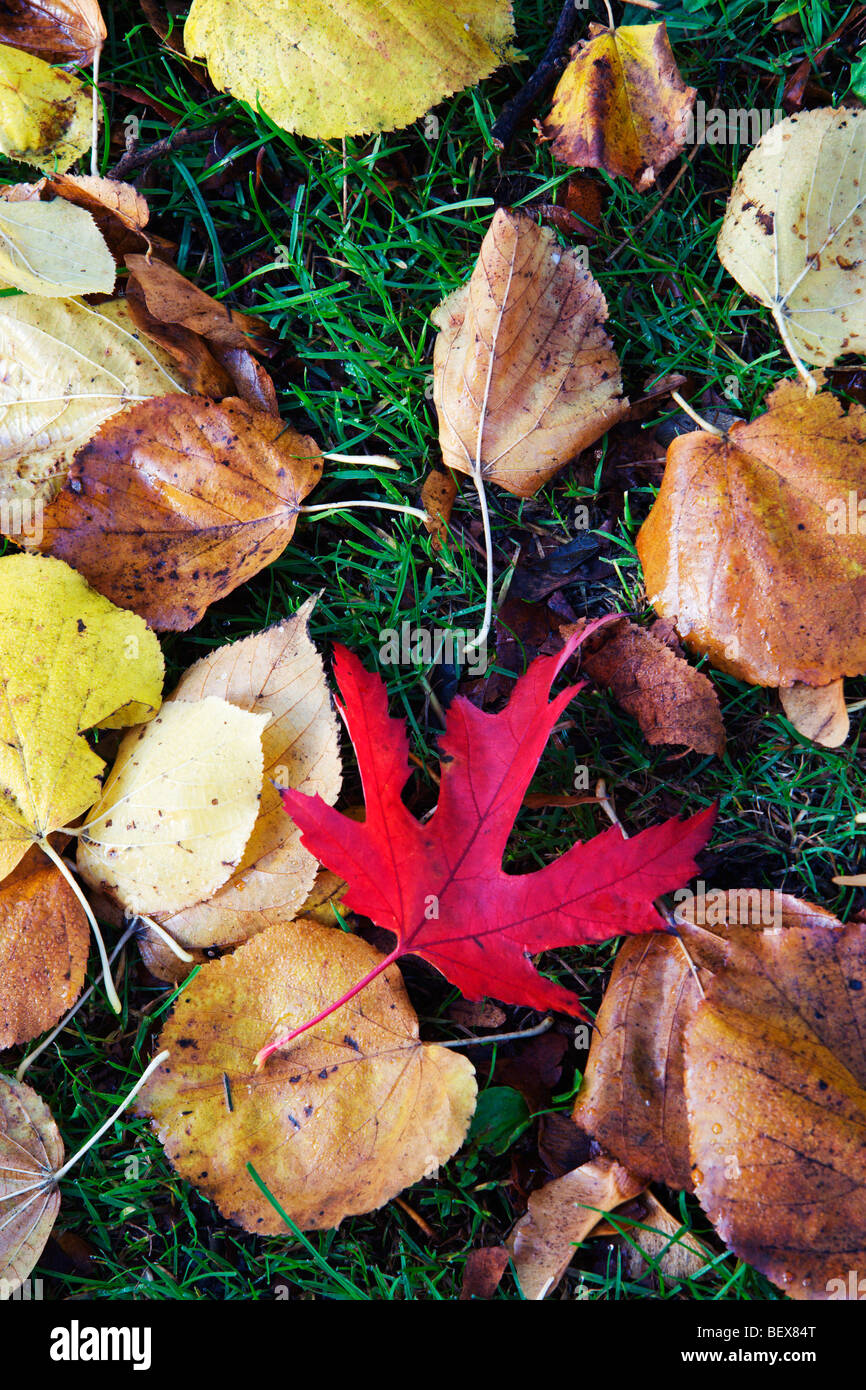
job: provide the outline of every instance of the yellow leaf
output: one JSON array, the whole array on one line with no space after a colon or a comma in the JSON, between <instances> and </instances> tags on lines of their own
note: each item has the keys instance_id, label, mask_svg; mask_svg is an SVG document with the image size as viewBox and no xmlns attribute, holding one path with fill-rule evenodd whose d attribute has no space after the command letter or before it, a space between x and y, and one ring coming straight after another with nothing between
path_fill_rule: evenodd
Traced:
<instances>
[{"instance_id":1,"label":"yellow leaf","mask_svg":"<svg viewBox=\"0 0 866 1390\"><path fill-rule=\"evenodd\" d=\"M257 820L242 860L216 895L172 915L159 914L157 918L184 947L233 946L270 924L291 919L303 905L314 882L318 865L316 858L302 847L299 829L283 809L278 789L290 786L334 805L341 785L338 731L321 657L309 637L306 625L313 605L311 600L289 619L253 637L224 646L191 666L166 704L218 696L243 709L271 716L263 734L264 778Z\"/></svg>"},{"instance_id":2,"label":"yellow leaf","mask_svg":"<svg viewBox=\"0 0 866 1390\"><path fill-rule=\"evenodd\" d=\"M91 127L92 113L91 93L78 78L51 66L40 58L0 43L0 152L13 159L32 164L48 173L55 171L65 172L75 161L90 150L92 143Z\"/></svg>"},{"instance_id":3,"label":"yellow leaf","mask_svg":"<svg viewBox=\"0 0 866 1390\"><path fill-rule=\"evenodd\" d=\"M160 706L164 662L157 639L139 616L114 606L60 560L17 553L0 559L0 680L4 694L0 707L0 878L10 872L33 842L72 822L96 801L104 762L89 748L82 735L93 728L122 727L148 719Z\"/></svg>"},{"instance_id":4,"label":"yellow leaf","mask_svg":"<svg viewBox=\"0 0 866 1390\"><path fill-rule=\"evenodd\" d=\"M863 210L866 193L861 175L866 154L866 111L827 107L797 114L770 127L746 160L731 195L716 248L723 265L746 291L771 310L788 353L813 391L816 384L802 364L829 366L843 353L866 351L866 257Z\"/></svg>"},{"instance_id":5,"label":"yellow leaf","mask_svg":"<svg viewBox=\"0 0 866 1390\"><path fill-rule=\"evenodd\" d=\"M153 721L125 736L98 804L93 807L80 838L77 863L82 877L93 887L112 895L133 913L181 909L207 897L220 887L239 863L257 816L263 773L262 731L270 716L241 710L219 698L210 697L193 703L166 704Z\"/></svg>"},{"instance_id":6,"label":"yellow leaf","mask_svg":"<svg viewBox=\"0 0 866 1390\"><path fill-rule=\"evenodd\" d=\"M446 96L474 84L514 56L509 44L514 34L510 0L349 0L193 0L183 34L188 55L206 59L214 84L254 107L260 106L278 126L321 139L392 129L409 124Z\"/></svg>"},{"instance_id":7,"label":"yellow leaf","mask_svg":"<svg viewBox=\"0 0 866 1390\"><path fill-rule=\"evenodd\" d=\"M47 201L0 202L0 281L34 295L57 298L97 292L112 293L115 281L115 262L101 233L89 212L62 199Z\"/></svg>"},{"instance_id":8,"label":"yellow leaf","mask_svg":"<svg viewBox=\"0 0 866 1390\"><path fill-rule=\"evenodd\" d=\"M172 1166L214 1201L223 1214L256 1234L286 1234L285 1224L249 1175L246 1165L250 1161L282 1208L305 1230L336 1226L345 1216L375 1210L410 1184L432 1174L463 1142L475 1104L476 1089L473 1066L458 1053L419 1041L417 1020L397 968L392 966L349 1002L269 1061L266 1073L256 1072L253 1058L280 1022L291 1027L307 1020L315 1009L342 995L383 958L363 940L307 920L267 928L228 956L205 965L182 993L159 1041L172 1052L142 1092L138 1108L151 1115Z\"/></svg>"},{"instance_id":9,"label":"yellow leaf","mask_svg":"<svg viewBox=\"0 0 866 1390\"><path fill-rule=\"evenodd\" d=\"M661 169L681 150L687 141L688 118L697 93L682 82L668 39L665 23L609 28L590 22L588 39L573 47L570 61L555 91L553 108L541 131L551 141L555 157L573 166L601 168L610 175L628 178L639 192L651 187Z\"/></svg>"},{"instance_id":10,"label":"yellow leaf","mask_svg":"<svg viewBox=\"0 0 866 1390\"><path fill-rule=\"evenodd\" d=\"M47 500L60 489L76 451L90 439L104 421L132 402L183 390L175 378L171 361L159 348L149 344L135 328L124 300L110 301L96 308L71 300L48 300L29 295L0 301L0 360L5 366L0 378L0 499ZM5 525L6 534L16 534L15 526Z\"/></svg>"}]
</instances>

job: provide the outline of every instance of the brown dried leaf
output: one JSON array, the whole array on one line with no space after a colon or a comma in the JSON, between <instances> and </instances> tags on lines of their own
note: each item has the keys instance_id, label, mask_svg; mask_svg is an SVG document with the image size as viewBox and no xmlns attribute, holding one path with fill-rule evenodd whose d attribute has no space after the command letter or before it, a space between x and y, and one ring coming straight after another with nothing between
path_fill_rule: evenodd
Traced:
<instances>
[{"instance_id":1,"label":"brown dried leaf","mask_svg":"<svg viewBox=\"0 0 866 1390\"><path fill-rule=\"evenodd\" d=\"M834 748L843 745L848 735L850 723L844 696L844 681L840 679L826 686L813 686L797 683L790 687L780 689L779 693L781 704L788 719L803 736L822 746Z\"/></svg>"},{"instance_id":2,"label":"brown dried leaf","mask_svg":"<svg viewBox=\"0 0 866 1390\"><path fill-rule=\"evenodd\" d=\"M236 398L217 403L191 396L166 396L143 403L112 419L79 451L62 492L45 510L41 550L66 560L115 603L138 612L156 629L185 631L197 623L210 603L230 592L281 554L293 535L299 505L321 475L322 459L316 444Z\"/></svg>"},{"instance_id":3,"label":"brown dried leaf","mask_svg":"<svg viewBox=\"0 0 866 1390\"><path fill-rule=\"evenodd\" d=\"M106 37L106 29L98 0L4 0L0 12L0 41L36 55L50 63L85 65L91 63L102 48Z\"/></svg>"},{"instance_id":4,"label":"brown dried leaf","mask_svg":"<svg viewBox=\"0 0 866 1390\"><path fill-rule=\"evenodd\" d=\"M80 903L61 872L35 846L0 886L0 1050L18 1045L38 1036L54 1025L74 1003L83 987L89 948L89 925Z\"/></svg>"},{"instance_id":5,"label":"brown dried leaf","mask_svg":"<svg viewBox=\"0 0 866 1390\"><path fill-rule=\"evenodd\" d=\"M598 683L609 687L619 704L636 719L650 744L682 744L698 753L722 756L725 746L725 733L718 696L710 680L679 657L649 632L624 619L607 625L581 649L581 667ZM575 628L573 624L560 629L565 640Z\"/></svg>"},{"instance_id":6,"label":"brown dried leaf","mask_svg":"<svg viewBox=\"0 0 866 1390\"><path fill-rule=\"evenodd\" d=\"M688 120L697 92L684 84L676 65L664 23L609 28L590 22L589 37L573 47L570 61L555 90L551 114L541 128L545 138L553 141L553 155L569 165L600 168L612 176L626 177L639 192L651 187L661 169L685 146L688 136Z\"/></svg>"},{"instance_id":7,"label":"brown dried leaf","mask_svg":"<svg viewBox=\"0 0 866 1390\"><path fill-rule=\"evenodd\" d=\"M462 1144L475 1104L476 1089L472 1065L456 1052L419 1042L417 1023L397 968L392 966L343 1007L269 1060L266 1072L256 1072L253 1059L278 1025L296 1026L344 992L382 958L359 938L303 920L267 928L228 956L205 966L182 993L160 1039L172 1051L138 1098L141 1111L150 1113L172 1165L217 1204L221 1213L256 1234L285 1233L285 1225L249 1175L246 1165L251 1162L276 1200L302 1229L325 1229L339 1224L345 1216L375 1210L411 1183L434 1172Z\"/></svg>"},{"instance_id":8,"label":"brown dried leaf","mask_svg":"<svg viewBox=\"0 0 866 1390\"><path fill-rule=\"evenodd\" d=\"M707 654L715 666L760 686L791 686L796 680L819 687L866 670L866 538L848 516L849 493L857 494L866 476L866 409L854 403L844 415L840 402L827 392L810 397L801 383L784 379L768 397L766 412L750 423L736 422L722 438L699 431L675 438L669 449L662 487L637 540L649 598L659 615L673 620L690 650Z\"/></svg>"},{"instance_id":9,"label":"brown dried leaf","mask_svg":"<svg viewBox=\"0 0 866 1390\"><path fill-rule=\"evenodd\" d=\"M472 1249L467 1256L463 1281L459 1297L461 1301L488 1300L493 1298L510 1259L509 1251L504 1245Z\"/></svg>"},{"instance_id":10,"label":"brown dried leaf","mask_svg":"<svg viewBox=\"0 0 866 1390\"><path fill-rule=\"evenodd\" d=\"M740 928L732 930L723 968L711 982L686 1031L684 1073L696 1194L722 1239L741 1257L798 1300L858 1297L850 1291L850 1271L866 1269L866 1166L863 1161L866 1115L866 926L856 922L845 927L803 904L800 923L789 916L782 928L762 932Z\"/></svg>"},{"instance_id":11,"label":"brown dried leaf","mask_svg":"<svg viewBox=\"0 0 866 1390\"><path fill-rule=\"evenodd\" d=\"M483 480L496 482L514 495L527 497L627 413L629 404L622 399L619 362L603 327L608 309L600 288L572 250L560 248L551 230L538 227L524 215L499 209L492 220L470 281L437 307L431 319L439 330L434 355L434 399L439 417L440 444L445 465L471 475L479 458Z\"/></svg>"},{"instance_id":12,"label":"brown dried leaf","mask_svg":"<svg viewBox=\"0 0 866 1390\"><path fill-rule=\"evenodd\" d=\"M575 1248L591 1234L603 1215L638 1194L646 1184L607 1156L601 1156L556 1180L530 1195L527 1213L517 1222L507 1241L522 1290L527 1300L540 1301L557 1285L575 1256Z\"/></svg>"},{"instance_id":13,"label":"brown dried leaf","mask_svg":"<svg viewBox=\"0 0 866 1390\"><path fill-rule=\"evenodd\" d=\"M421 500L428 514L428 518L424 523L427 530L433 538L432 545L437 552L441 547L442 541L446 538L452 507L458 493L457 483L452 473L443 469L433 467L424 482L421 493Z\"/></svg>"},{"instance_id":14,"label":"brown dried leaf","mask_svg":"<svg viewBox=\"0 0 866 1390\"><path fill-rule=\"evenodd\" d=\"M63 1165L64 1149L61 1137L48 1107L31 1087L0 1074L0 1298L11 1295L27 1278L37 1261L51 1232L60 1204L60 1195L53 1183L53 1175Z\"/></svg>"},{"instance_id":15,"label":"brown dried leaf","mask_svg":"<svg viewBox=\"0 0 866 1390\"><path fill-rule=\"evenodd\" d=\"M647 1190L618 1210L614 1222L601 1224L593 1234L597 1236L614 1234L619 1238L620 1255L624 1276L637 1281L658 1272L670 1283L696 1278L714 1258L713 1253L689 1232L683 1230L683 1223L673 1215Z\"/></svg>"},{"instance_id":16,"label":"brown dried leaf","mask_svg":"<svg viewBox=\"0 0 866 1390\"><path fill-rule=\"evenodd\" d=\"M278 789L289 786L334 805L342 783L337 718L333 709L322 660L309 636L307 625L315 600L308 600L293 617L250 638L221 647L190 667L167 702L200 700L214 694L245 710L271 715L263 734L264 779L258 816L241 862L215 896L174 914L157 914L156 918L185 948L232 947L267 926L292 919L302 907L315 882L318 861L301 844L300 832L283 809Z\"/></svg>"},{"instance_id":17,"label":"brown dried leaf","mask_svg":"<svg viewBox=\"0 0 866 1390\"><path fill-rule=\"evenodd\" d=\"M654 934L628 939L620 949L598 1017L583 1081L573 1112L573 1120L632 1171L675 1188L691 1188L686 1107L682 1087L682 1042L685 1025L701 997L682 945L672 936ZM723 943L709 932L682 927L683 938L703 980L707 978L705 969L721 962Z\"/></svg>"},{"instance_id":18,"label":"brown dried leaf","mask_svg":"<svg viewBox=\"0 0 866 1390\"><path fill-rule=\"evenodd\" d=\"M116 261L120 263L127 254L148 245L150 238L143 230L149 219L149 210L146 200L132 185L106 178L65 174L52 174L43 181L46 190L90 212Z\"/></svg>"}]
</instances>

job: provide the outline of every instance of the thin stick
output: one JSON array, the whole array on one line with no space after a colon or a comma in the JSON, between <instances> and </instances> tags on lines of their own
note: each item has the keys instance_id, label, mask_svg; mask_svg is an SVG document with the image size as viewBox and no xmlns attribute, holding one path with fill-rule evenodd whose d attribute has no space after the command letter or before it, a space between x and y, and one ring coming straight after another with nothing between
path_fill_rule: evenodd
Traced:
<instances>
[{"instance_id":1,"label":"thin stick","mask_svg":"<svg viewBox=\"0 0 866 1390\"><path fill-rule=\"evenodd\" d=\"M98 119L99 101L98 86L101 49L97 49L93 57L92 98L91 155L91 175L95 178L98 174Z\"/></svg>"},{"instance_id":2,"label":"thin stick","mask_svg":"<svg viewBox=\"0 0 866 1390\"><path fill-rule=\"evenodd\" d=\"M703 431L717 437L724 437L725 432L707 421L697 413L694 409L678 392L672 391L670 396L680 407L699 427Z\"/></svg>"},{"instance_id":3,"label":"thin stick","mask_svg":"<svg viewBox=\"0 0 866 1390\"><path fill-rule=\"evenodd\" d=\"M492 128L491 135L494 146L500 150L505 150L510 144L526 110L533 106L537 97L560 73L577 24L578 12L574 0L566 0L549 42L538 66L526 83L504 107Z\"/></svg>"},{"instance_id":4,"label":"thin stick","mask_svg":"<svg viewBox=\"0 0 866 1390\"><path fill-rule=\"evenodd\" d=\"M183 963L194 963L195 958L185 950L169 932L149 916L139 914L137 920L146 924L168 947Z\"/></svg>"},{"instance_id":5,"label":"thin stick","mask_svg":"<svg viewBox=\"0 0 866 1390\"><path fill-rule=\"evenodd\" d=\"M147 167L151 163L181 147L195 143L204 138L210 138L210 130L218 125L225 119L221 117L193 130L187 129L179 130L147 147L127 152L107 174L108 179L122 180L132 171Z\"/></svg>"},{"instance_id":6,"label":"thin stick","mask_svg":"<svg viewBox=\"0 0 866 1390\"><path fill-rule=\"evenodd\" d=\"M368 500L353 500L346 502L338 502L331 504L302 505L297 508L297 512L305 514L339 511L354 507L363 508L372 508L391 511L419 518L423 521L427 519L428 513L417 508L401 505Z\"/></svg>"},{"instance_id":7,"label":"thin stick","mask_svg":"<svg viewBox=\"0 0 866 1390\"><path fill-rule=\"evenodd\" d=\"M260 1070L269 1056L324 1020L341 1007L347 1003L398 959L402 953L398 947L384 958L355 985L337 1000L329 1005L317 1015L299 1027L264 1046L255 1057L254 1064L256 1070Z\"/></svg>"},{"instance_id":8,"label":"thin stick","mask_svg":"<svg viewBox=\"0 0 866 1390\"><path fill-rule=\"evenodd\" d=\"M96 941L102 967L105 990L110 1005L114 1014L120 1014L122 1006L110 973L109 964L104 942L100 929L89 903L79 886L73 874L64 861L54 850L45 838L41 838L36 842L61 872L78 899L84 911Z\"/></svg>"},{"instance_id":9,"label":"thin stick","mask_svg":"<svg viewBox=\"0 0 866 1390\"><path fill-rule=\"evenodd\" d=\"M129 1103L138 1093L153 1073L171 1054L167 1049L154 1058L122 1102L77 1152L57 1171L52 1176L52 1185L56 1184L87 1152L111 1126L127 1107Z\"/></svg>"},{"instance_id":10,"label":"thin stick","mask_svg":"<svg viewBox=\"0 0 866 1390\"><path fill-rule=\"evenodd\" d=\"M547 1015L541 1023L527 1030L520 1030L497 1034L484 1037L469 1038L436 1043L436 1045L445 1048L458 1048L479 1046L534 1037L547 1032L553 1025L554 1020L552 1015Z\"/></svg>"},{"instance_id":11,"label":"thin stick","mask_svg":"<svg viewBox=\"0 0 866 1390\"><path fill-rule=\"evenodd\" d=\"M21 1081L32 1064L51 1044L54 1040L68 1025L97 987L93 983L81 995L73 1007L49 1034L21 1062L16 1072L16 1080ZM115 946L109 958L109 966L119 956L123 948L135 933L135 924L130 924Z\"/></svg>"}]
</instances>

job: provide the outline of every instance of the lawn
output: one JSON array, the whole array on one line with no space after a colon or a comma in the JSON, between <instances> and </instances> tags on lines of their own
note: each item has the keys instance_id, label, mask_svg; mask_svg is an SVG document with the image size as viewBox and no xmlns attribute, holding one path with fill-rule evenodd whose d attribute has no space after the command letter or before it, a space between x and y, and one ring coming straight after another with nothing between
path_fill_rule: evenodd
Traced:
<instances>
[{"instance_id":1,"label":"lawn","mask_svg":"<svg viewBox=\"0 0 866 1390\"><path fill-rule=\"evenodd\" d=\"M392 712L407 718L417 771L407 798L417 815L434 805L438 715L467 674L448 666L380 665L382 633L400 627L478 628L484 604L484 562L477 498L466 480L453 510L450 539L438 553L420 522L385 510L351 510L353 498L417 505L422 481L439 456L431 387L432 309L468 277L494 208L551 205L573 171L555 162L526 120L505 153L490 138L495 118L538 62L560 10L559 0L515 0L518 43L526 58L440 106L409 130L327 144L286 135L262 114L214 91L158 39L133 2L104 6L109 30L101 77L106 119L99 161L103 173L118 163L130 128L143 149L181 129L184 143L128 174L149 200L152 228L177 243L177 266L205 291L266 318L280 346L269 363L284 418L333 453L392 456L399 472L331 462L312 500L338 510L301 519L293 542L275 564L211 609L192 633L164 638L168 688L190 662L217 645L260 631L318 594L311 632L325 654L339 640L387 678ZM538 1151L539 1115L510 1143L473 1138L435 1178L418 1184L381 1210L323 1234L255 1238L233 1226L173 1172L145 1120L118 1120L65 1182L59 1223L37 1270L47 1298L451 1300L459 1295L467 1252L503 1242L531 1191L550 1176ZM767 887L801 895L849 918L860 906L860 894L834 886L833 875L858 871L856 812L866 801L857 717L843 749L821 750L793 731L774 695L706 668L721 698L729 744L722 760L650 745L606 691L588 688L569 708L538 766L533 792L568 792L579 764L605 785L629 831L718 802L719 818L701 870L713 887ZM776 376L793 374L768 315L747 299L714 254L726 198L746 150L735 143L699 146L664 169L658 189L642 195L599 173L605 204L597 240L589 241L588 265L605 293L627 393L636 401L663 375L683 374L683 392L703 410L722 409L750 418ZM578 615L620 610L650 622L634 541L660 481L666 425L679 409L662 394L639 423L618 426L528 502L490 487L497 608L532 567L582 536L595 542L557 592ZM771 23L778 6L758 0L673 4L662 7L681 72L709 107L778 109L786 75L829 36L844 8L831 0L791 3L803 30ZM57 1115L69 1153L84 1141L144 1067L173 996L146 972L132 944L116 963L124 1013L112 1016L100 988L27 1076ZM658 1190L661 1198L717 1254L709 1270L694 1280L676 1280L624 1259L623 1242L595 1239L579 1249L555 1297L567 1299L781 1299L781 1292L723 1248L694 1199ZM524 808L507 849L506 868L526 872L607 826L601 806ZM541 968L579 992L591 1016L598 1008L616 947L612 944L548 953ZM431 968L411 961L404 972L427 1041L465 1036L449 1012L458 996ZM569 1114L587 1056L573 1044L573 1023L557 1022L567 1050L540 1110ZM494 666L503 692L535 650L525 627L506 643L513 605L500 625ZM849 86L851 52L839 44L813 76L835 103ZM521 1056L521 1044L470 1048L481 1088L499 1084L496 1063ZM345 750L344 806L362 800L351 751ZM863 373L835 372L835 386L863 399ZM507 1009L507 1028L531 1028L540 1019L528 1009ZM495 1297L523 1297L510 1269ZM866 699L866 681L847 682L849 705ZM626 5L625 22L642 22L647 12ZM8 164L0 176L19 182L22 167ZM11 1073L24 1053L13 1051L2 1062ZM577 522L580 506L589 508L589 534Z\"/></svg>"}]
</instances>

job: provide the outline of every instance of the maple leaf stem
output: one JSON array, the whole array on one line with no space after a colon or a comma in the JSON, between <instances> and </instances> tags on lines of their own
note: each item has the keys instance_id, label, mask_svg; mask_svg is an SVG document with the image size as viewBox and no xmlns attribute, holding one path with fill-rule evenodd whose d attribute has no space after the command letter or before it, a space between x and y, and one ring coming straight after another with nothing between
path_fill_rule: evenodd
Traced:
<instances>
[{"instance_id":1,"label":"maple leaf stem","mask_svg":"<svg viewBox=\"0 0 866 1390\"><path fill-rule=\"evenodd\" d=\"M32 1064L51 1044L67 1026L72 1019L91 996L96 986L92 983L79 997L74 1005L55 1027L21 1062L15 1073L17 1081L21 1082ZM135 924L131 923L116 943L108 959L111 966L123 948L135 933Z\"/></svg>"},{"instance_id":2,"label":"maple leaf stem","mask_svg":"<svg viewBox=\"0 0 866 1390\"><path fill-rule=\"evenodd\" d=\"M402 952L398 947L385 957L349 990L314 1017L292 1031L277 1038L263 1047L256 1056L254 1064L256 1070L260 1070L269 1056L324 1020L352 999L399 958Z\"/></svg>"},{"instance_id":3,"label":"maple leaf stem","mask_svg":"<svg viewBox=\"0 0 866 1390\"><path fill-rule=\"evenodd\" d=\"M130 1102L138 1093L153 1073L170 1055L169 1050L164 1050L153 1059L120 1104L76 1153L58 1170L52 1176L52 1186L56 1184L88 1151L111 1126L127 1107Z\"/></svg>"},{"instance_id":4,"label":"maple leaf stem","mask_svg":"<svg viewBox=\"0 0 866 1390\"><path fill-rule=\"evenodd\" d=\"M772 310L772 314L784 346L800 377L806 386L807 392L810 397L816 394L818 387L817 381L807 368L800 357L793 343L781 305L775 305Z\"/></svg>"},{"instance_id":5,"label":"maple leaf stem","mask_svg":"<svg viewBox=\"0 0 866 1390\"><path fill-rule=\"evenodd\" d=\"M45 837L39 838L36 842L57 867L78 899L84 911L97 945L101 964L105 989L109 1004L115 1014L121 1014L121 1004L110 972L108 959L104 941L94 914L73 873L65 862L49 843Z\"/></svg>"}]
</instances>

